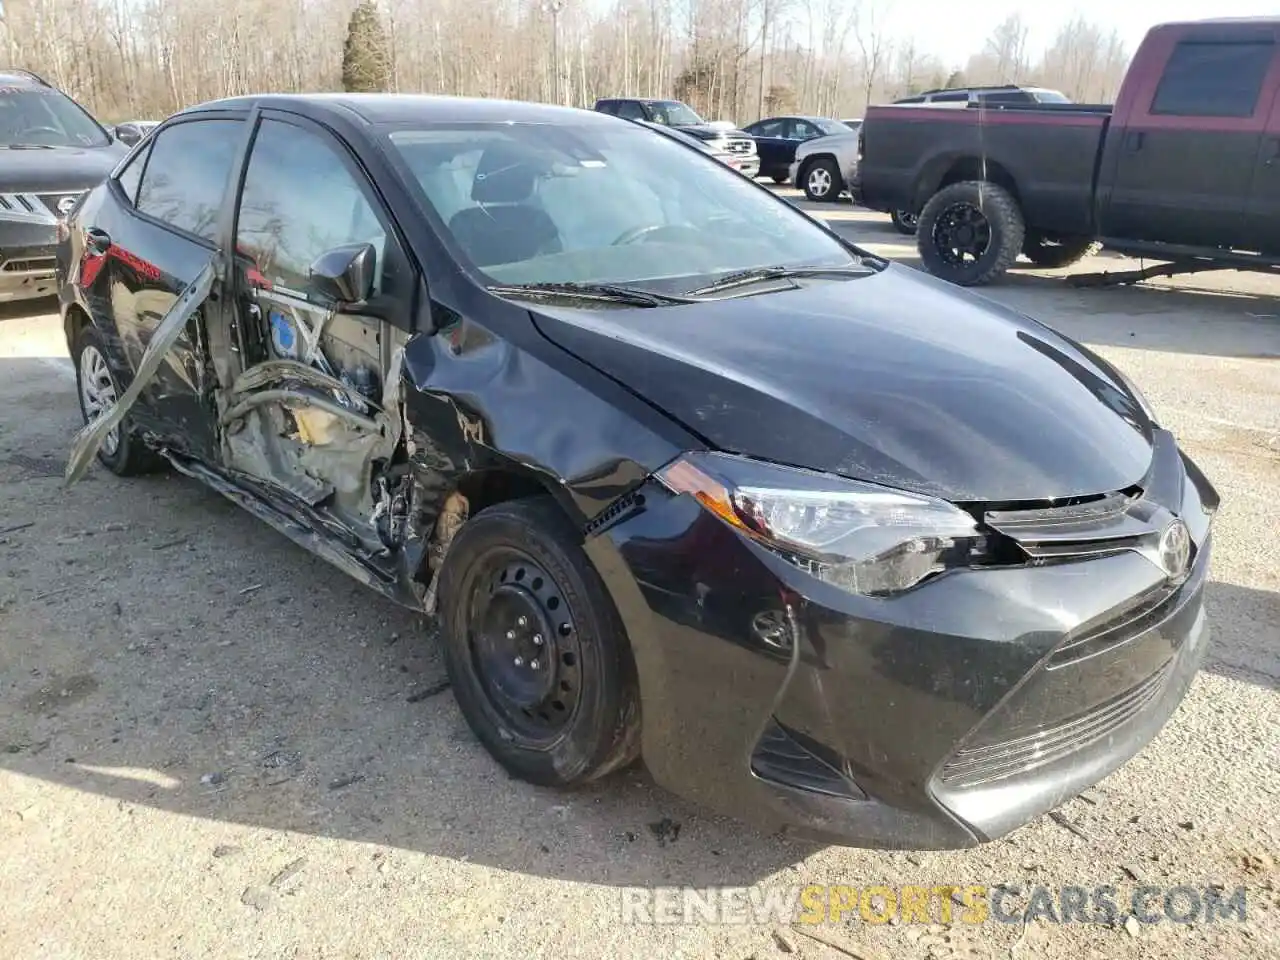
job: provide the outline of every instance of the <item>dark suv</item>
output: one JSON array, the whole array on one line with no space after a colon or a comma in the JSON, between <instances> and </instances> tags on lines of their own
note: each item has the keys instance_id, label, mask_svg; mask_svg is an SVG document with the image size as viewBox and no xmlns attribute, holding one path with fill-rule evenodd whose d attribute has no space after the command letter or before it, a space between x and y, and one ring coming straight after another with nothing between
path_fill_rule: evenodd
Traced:
<instances>
[{"instance_id":1,"label":"dark suv","mask_svg":"<svg viewBox=\"0 0 1280 960\"><path fill-rule=\"evenodd\" d=\"M690 107L681 101L643 98L605 98L597 101L594 107L596 111L634 121L645 121L671 127L706 142L716 150L739 158L737 168L749 177L754 177L759 169L756 143L753 137L743 130L707 122Z\"/></svg>"},{"instance_id":2,"label":"dark suv","mask_svg":"<svg viewBox=\"0 0 1280 960\"><path fill-rule=\"evenodd\" d=\"M4 152L4 162L0 166L0 303L56 294L55 275L55 230L58 218L71 210L80 196L103 179L128 151L81 106L35 74L17 70L0 71L0 147Z\"/></svg>"}]
</instances>

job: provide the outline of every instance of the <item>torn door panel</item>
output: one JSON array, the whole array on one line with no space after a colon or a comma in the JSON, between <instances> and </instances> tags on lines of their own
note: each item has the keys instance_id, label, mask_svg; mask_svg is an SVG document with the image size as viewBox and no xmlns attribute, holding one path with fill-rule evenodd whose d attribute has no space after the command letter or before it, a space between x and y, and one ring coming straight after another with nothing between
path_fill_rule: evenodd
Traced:
<instances>
[{"instance_id":1,"label":"torn door panel","mask_svg":"<svg viewBox=\"0 0 1280 960\"><path fill-rule=\"evenodd\" d=\"M65 482L68 486L81 478L109 431L122 423L131 408L165 362L165 356L182 335L187 323L209 296L215 277L215 262L211 259L172 305L156 328L144 353L137 363L131 384L111 409L81 429L73 441L65 475Z\"/></svg>"}]
</instances>

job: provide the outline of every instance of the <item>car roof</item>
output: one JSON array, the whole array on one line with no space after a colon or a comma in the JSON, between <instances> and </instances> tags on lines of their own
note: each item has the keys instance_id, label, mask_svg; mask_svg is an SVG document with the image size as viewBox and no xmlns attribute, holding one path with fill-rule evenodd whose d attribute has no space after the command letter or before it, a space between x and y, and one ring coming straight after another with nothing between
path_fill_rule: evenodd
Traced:
<instances>
[{"instance_id":1,"label":"car roof","mask_svg":"<svg viewBox=\"0 0 1280 960\"><path fill-rule=\"evenodd\" d=\"M422 121L432 122L477 121L535 123L609 123L615 121L594 111L524 101L412 94L356 93L326 93L322 94L263 94L235 97L206 102L182 111L180 116L215 110L250 109L257 106L287 110L315 110L343 113L370 124Z\"/></svg>"},{"instance_id":2,"label":"car roof","mask_svg":"<svg viewBox=\"0 0 1280 960\"><path fill-rule=\"evenodd\" d=\"M10 69L0 69L0 85L11 86L45 87L49 85L42 79L36 75L27 71Z\"/></svg>"}]
</instances>

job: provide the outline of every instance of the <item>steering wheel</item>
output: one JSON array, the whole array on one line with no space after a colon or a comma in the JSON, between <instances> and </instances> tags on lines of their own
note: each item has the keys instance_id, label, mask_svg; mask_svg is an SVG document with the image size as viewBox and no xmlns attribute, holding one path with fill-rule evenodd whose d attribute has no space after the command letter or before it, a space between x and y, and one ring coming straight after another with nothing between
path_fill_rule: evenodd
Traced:
<instances>
[{"instance_id":1,"label":"steering wheel","mask_svg":"<svg viewBox=\"0 0 1280 960\"><path fill-rule=\"evenodd\" d=\"M662 231L666 231L678 233L697 234L697 230L687 226L675 224L651 224L630 228L613 241L613 245L625 245L634 243L644 238L650 237Z\"/></svg>"}]
</instances>

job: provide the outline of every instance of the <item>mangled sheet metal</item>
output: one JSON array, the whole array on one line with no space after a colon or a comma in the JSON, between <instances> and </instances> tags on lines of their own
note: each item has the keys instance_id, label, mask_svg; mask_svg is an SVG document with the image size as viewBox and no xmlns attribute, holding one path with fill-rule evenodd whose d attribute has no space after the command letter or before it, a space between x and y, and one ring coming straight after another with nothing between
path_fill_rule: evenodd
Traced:
<instances>
[{"instance_id":1,"label":"mangled sheet metal","mask_svg":"<svg viewBox=\"0 0 1280 960\"><path fill-rule=\"evenodd\" d=\"M89 423L74 437L63 483L68 486L82 477L108 434L122 423L129 410L158 371L167 352L172 348L190 319L209 296L215 277L215 267L212 259L184 290L158 324L144 353L139 362L132 382L114 406L102 416Z\"/></svg>"}]
</instances>

